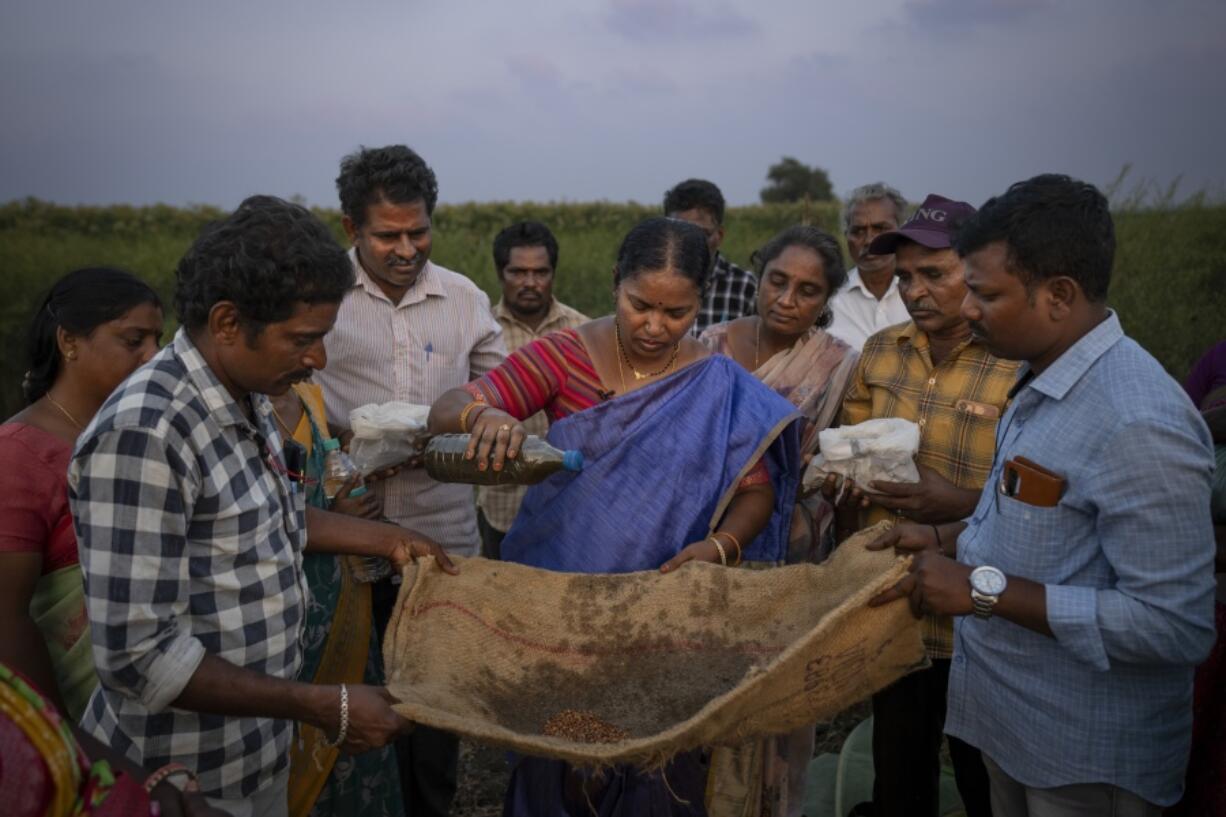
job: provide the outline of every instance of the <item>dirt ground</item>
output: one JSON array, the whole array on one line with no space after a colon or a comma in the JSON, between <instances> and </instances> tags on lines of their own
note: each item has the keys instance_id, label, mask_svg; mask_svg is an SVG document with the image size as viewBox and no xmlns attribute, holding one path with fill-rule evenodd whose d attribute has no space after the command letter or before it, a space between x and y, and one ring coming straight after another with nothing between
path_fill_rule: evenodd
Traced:
<instances>
[{"instance_id":1,"label":"dirt ground","mask_svg":"<svg viewBox=\"0 0 1226 817\"><path fill-rule=\"evenodd\" d=\"M461 745L459 765L459 788L452 810L452 817L497 817L501 814L503 797L509 776L505 751L465 741ZM817 725L815 750L816 754L839 751L845 738L859 722L871 715L871 704L866 701L844 711L831 721Z\"/></svg>"}]
</instances>

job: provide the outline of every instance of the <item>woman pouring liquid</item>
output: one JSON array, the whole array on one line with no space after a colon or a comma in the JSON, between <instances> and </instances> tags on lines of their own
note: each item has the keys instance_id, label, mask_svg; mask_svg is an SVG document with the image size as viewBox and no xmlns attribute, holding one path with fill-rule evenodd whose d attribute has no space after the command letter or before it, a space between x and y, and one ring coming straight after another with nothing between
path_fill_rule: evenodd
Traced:
<instances>
[{"instance_id":1,"label":"woman pouring liquid","mask_svg":"<svg viewBox=\"0 0 1226 817\"><path fill-rule=\"evenodd\" d=\"M544 409L552 421L548 442L560 449L582 451L583 471L558 473L531 489L502 546L503 559L553 570L587 573L674 570L693 559L732 566L744 559L779 561L784 557L799 470L799 418L792 406L727 357L715 356L689 335L709 272L710 257L702 230L678 220L653 218L638 224L624 239L614 268L615 314L542 337L513 353L504 364L463 388L446 392L431 410L430 431L472 433L469 452L481 466L498 469L518 455L526 435L519 420ZM622 766L598 775L574 769L561 761L521 757L514 767L503 813L512 817L582 815L703 815L706 775L700 751L681 754L660 771L648 772Z\"/></svg>"}]
</instances>

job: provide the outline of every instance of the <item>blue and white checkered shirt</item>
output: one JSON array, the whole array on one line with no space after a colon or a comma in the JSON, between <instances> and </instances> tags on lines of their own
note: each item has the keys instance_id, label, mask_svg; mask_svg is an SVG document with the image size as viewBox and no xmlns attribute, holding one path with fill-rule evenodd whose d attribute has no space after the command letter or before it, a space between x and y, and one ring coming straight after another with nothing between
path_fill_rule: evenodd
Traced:
<instances>
[{"instance_id":1,"label":"blue and white checkered shirt","mask_svg":"<svg viewBox=\"0 0 1226 817\"><path fill-rule=\"evenodd\" d=\"M259 673L286 679L296 678L301 660L299 644L306 592L301 566L305 537L305 503L284 476L281 446L266 396L252 395L254 427L210 369L183 329L172 342L113 393L80 439L69 469L69 491L79 544L95 664L101 682L82 719L82 727L147 769L178 761L197 773L204 794L228 799L251 795L287 764L293 724L286 720L201 714L171 707L207 653Z\"/></svg>"},{"instance_id":2,"label":"blue and white checkered shirt","mask_svg":"<svg viewBox=\"0 0 1226 817\"><path fill-rule=\"evenodd\" d=\"M980 748L1017 782L1039 788L1088 783L1112 784L1162 806L1179 799L1190 746L1192 671L1213 645L1214 540L1209 507L1213 452L1207 428L1183 391L1139 345L1125 336L1113 313L1043 372L1029 379L1025 368L1012 405L1000 423L995 464L974 514L958 543L960 562L988 566L1044 584L1052 639L1000 618L957 620L949 686L946 731ZM1065 477L1068 485L1057 507L1035 507L998 492L1003 462L1021 455Z\"/></svg>"},{"instance_id":3,"label":"blue and white checkered shirt","mask_svg":"<svg viewBox=\"0 0 1226 817\"><path fill-rule=\"evenodd\" d=\"M757 277L752 273L734 264L717 252L713 270L691 333L696 337L709 326L757 313Z\"/></svg>"}]
</instances>

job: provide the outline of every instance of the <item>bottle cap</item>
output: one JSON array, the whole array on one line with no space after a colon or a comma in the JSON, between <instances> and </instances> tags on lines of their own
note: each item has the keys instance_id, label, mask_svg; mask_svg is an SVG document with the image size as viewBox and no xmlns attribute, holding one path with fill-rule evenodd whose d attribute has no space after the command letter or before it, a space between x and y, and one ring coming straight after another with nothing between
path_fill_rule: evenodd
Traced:
<instances>
[{"instance_id":1,"label":"bottle cap","mask_svg":"<svg viewBox=\"0 0 1226 817\"><path fill-rule=\"evenodd\" d=\"M328 438L323 441L323 448L325 452L340 449L340 440L336 438Z\"/></svg>"},{"instance_id":2,"label":"bottle cap","mask_svg":"<svg viewBox=\"0 0 1226 817\"><path fill-rule=\"evenodd\" d=\"M566 470L578 472L582 470L584 465L584 458L582 452L577 450L568 450L563 453L563 466Z\"/></svg>"}]
</instances>

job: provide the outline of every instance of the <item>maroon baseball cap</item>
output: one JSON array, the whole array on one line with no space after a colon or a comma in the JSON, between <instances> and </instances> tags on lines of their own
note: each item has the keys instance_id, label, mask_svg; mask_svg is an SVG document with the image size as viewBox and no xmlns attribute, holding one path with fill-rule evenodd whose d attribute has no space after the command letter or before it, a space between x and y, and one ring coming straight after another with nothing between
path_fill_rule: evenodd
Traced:
<instances>
[{"instance_id":1,"label":"maroon baseball cap","mask_svg":"<svg viewBox=\"0 0 1226 817\"><path fill-rule=\"evenodd\" d=\"M868 247L870 253L880 255L892 254L903 240L910 240L930 249L943 249L951 247L953 235L960 224L977 211L975 207L965 202L951 200L939 195L929 194L915 212L899 229L878 235Z\"/></svg>"}]
</instances>

